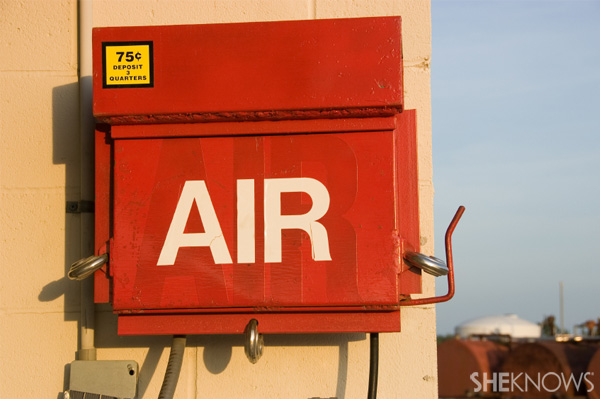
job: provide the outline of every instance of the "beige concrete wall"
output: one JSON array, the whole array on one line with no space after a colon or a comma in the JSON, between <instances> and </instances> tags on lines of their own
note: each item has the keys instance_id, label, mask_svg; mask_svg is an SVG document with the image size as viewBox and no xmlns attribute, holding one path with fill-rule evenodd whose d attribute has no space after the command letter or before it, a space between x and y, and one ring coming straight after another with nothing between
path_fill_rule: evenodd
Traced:
<instances>
[{"instance_id":1,"label":"beige concrete wall","mask_svg":"<svg viewBox=\"0 0 600 399\"><path fill-rule=\"evenodd\" d=\"M68 385L66 371L77 350L79 306L79 284L65 279L67 267L80 257L79 216L65 213L65 202L79 200L79 150L77 64L77 5L75 0L0 0L0 398L22 397L57 398ZM423 252L433 253L433 198L431 157L430 90L430 0L95 0L93 9L95 26L183 24L396 15L403 16L406 108L418 110L420 194ZM335 335L267 336L265 354L256 365L251 365L244 356L241 337L223 336L198 336L189 339L183 368L176 394L176 398L358 398L366 396L369 348L367 336L363 334ZM405 309L402 315L402 333L381 335L379 398L436 398L435 312L432 307ZM99 306L97 316L98 359L134 359L141 365L138 398L157 397L168 357L169 337L120 337L116 335L116 320L108 306ZM425 286L427 294L433 293L433 280L426 277Z\"/></svg>"}]
</instances>

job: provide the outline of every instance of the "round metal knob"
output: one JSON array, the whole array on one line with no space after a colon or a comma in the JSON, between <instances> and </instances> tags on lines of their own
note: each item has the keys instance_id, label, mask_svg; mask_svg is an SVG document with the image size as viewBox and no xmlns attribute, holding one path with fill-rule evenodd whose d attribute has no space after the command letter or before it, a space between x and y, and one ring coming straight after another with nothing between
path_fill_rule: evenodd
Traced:
<instances>
[{"instance_id":1,"label":"round metal knob","mask_svg":"<svg viewBox=\"0 0 600 399\"><path fill-rule=\"evenodd\" d=\"M447 275L449 271L444 261L435 257L426 255L420 253L408 251L404 255L404 261L411 266L419 268L427 273L436 277L443 276Z\"/></svg>"},{"instance_id":2,"label":"round metal knob","mask_svg":"<svg viewBox=\"0 0 600 399\"><path fill-rule=\"evenodd\" d=\"M247 325L245 329L245 353L247 357L252 364L255 364L259 359L262 356L264 344L263 336L259 334L257 329L258 323L257 319L252 319Z\"/></svg>"}]
</instances>

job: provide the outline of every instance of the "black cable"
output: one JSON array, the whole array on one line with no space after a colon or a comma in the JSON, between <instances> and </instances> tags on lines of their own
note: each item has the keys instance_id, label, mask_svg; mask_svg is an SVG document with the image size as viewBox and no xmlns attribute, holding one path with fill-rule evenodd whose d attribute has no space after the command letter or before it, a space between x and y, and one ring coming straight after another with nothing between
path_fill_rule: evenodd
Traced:
<instances>
[{"instance_id":1,"label":"black cable","mask_svg":"<svg viewBox=\"0 0 600 399\"><path fill-rule=\"evenodd\" d=\"M376 399L377 395L378 372L379 354L379 333L375 333L371 332L370 335L370 365L369 376L368 395L368 399Z\"/></svg>"}]
</instances>

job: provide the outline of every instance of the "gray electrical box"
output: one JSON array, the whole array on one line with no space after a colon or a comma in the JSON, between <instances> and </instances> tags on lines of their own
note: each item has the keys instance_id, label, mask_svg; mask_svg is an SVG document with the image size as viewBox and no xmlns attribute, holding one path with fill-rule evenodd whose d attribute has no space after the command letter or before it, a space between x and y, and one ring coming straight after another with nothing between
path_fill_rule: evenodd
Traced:
<instances>
[{"instance_id":1,"label":"gray electrical box","mask_svg":"<svg viewBox=\"0 0 600 399\"><path fill-rule=\"evenodd\" d=\"M75 361L71 363L70 370L70 399L76 399L89 397L102 398L134 398L136 393L138 374L138 364L134 361Z\"/></svg>"}]
</instances>

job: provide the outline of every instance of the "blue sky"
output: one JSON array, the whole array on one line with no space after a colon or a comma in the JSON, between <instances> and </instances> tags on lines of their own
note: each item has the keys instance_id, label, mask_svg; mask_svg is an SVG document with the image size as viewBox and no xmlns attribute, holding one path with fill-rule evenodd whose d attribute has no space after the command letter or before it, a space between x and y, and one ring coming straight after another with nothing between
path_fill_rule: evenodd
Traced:
<instances>
[{"instance_id":1,"label":"blue sky","mask_svg":"<svg viewBox=\"0 0 600 399\"><path fill-rule=\"evenodd\" d=\"M545 315L559 316L559 282L564 282L565 327L571 330L574 324L600 317L600 130L600 1L570 1L432 0L432 104L436 255L443 258L445 229L460 204L467 208L453 238L457 293L452 301L437 306L438 334L452 333L456 325L471 318L487 315L513 313L533 322L540 322ZM445 280L437 278L437 294L446 293Z\"/></svg>"}]
</instances>

